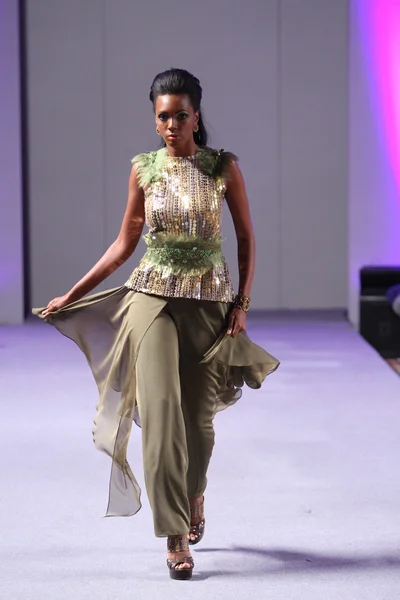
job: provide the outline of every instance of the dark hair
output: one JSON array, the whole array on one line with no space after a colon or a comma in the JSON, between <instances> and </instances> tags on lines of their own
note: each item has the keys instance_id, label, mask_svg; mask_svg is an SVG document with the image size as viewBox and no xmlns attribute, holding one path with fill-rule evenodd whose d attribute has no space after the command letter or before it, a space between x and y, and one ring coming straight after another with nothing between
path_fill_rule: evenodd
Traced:
<instances>
[{"instance_id":1,"label":"dark hair","mask_svg":"<svg viewBox=\"0 0 400 600\"><path fill-rule=\"evenodd\" d=\"M195 143L199 146L206 146L208 137L204 124L201 111L202 89L199 80L188 71L181 69L170 69L157 75L153 81L149 97L154 107L157 97L161 95L178 95L187 94L195 111L199 111L199 118L198 122L199 130L193 134Z\"/></svg>"}]
</instances>

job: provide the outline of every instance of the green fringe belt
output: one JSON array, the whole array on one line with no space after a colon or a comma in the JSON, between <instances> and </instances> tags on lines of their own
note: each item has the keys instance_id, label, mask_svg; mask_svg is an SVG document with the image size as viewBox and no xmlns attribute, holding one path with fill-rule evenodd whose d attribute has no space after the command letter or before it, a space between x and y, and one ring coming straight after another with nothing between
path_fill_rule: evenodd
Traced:
<instances>
[{"instance_id":1,"label":"green fringe belt","mask_svg":"<svg viewBox=\"0 0 400 600\"><path fill-rule=\"evenodd\" d=\"M181 275L195 275L200 276L213 269L217 266L221 266L224 262L221 246L221 239L217 238L205 239L181 234L179 235L161 232L157 233L149 233L143 236L148 248L141 262L141 267L149 266L163 271L164 274Z\"/></svg>"}]
</instances>

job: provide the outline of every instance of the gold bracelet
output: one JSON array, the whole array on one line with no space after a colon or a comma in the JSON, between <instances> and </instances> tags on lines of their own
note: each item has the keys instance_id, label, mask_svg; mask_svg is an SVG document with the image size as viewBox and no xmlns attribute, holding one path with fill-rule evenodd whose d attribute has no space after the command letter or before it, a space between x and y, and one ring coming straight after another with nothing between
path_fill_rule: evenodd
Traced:
<instances>
[{"instance_id":1,"label":"gold bracelet","mask_svg":"<svg viewBox=\"0 0 400 600\"><path fill-rule=\"evenodd\" d=\"M233 306L242 310L246 313L249 311L250 303L250 297L243 295L237 294L234 299Z\"/></svg>"}]
</instances>

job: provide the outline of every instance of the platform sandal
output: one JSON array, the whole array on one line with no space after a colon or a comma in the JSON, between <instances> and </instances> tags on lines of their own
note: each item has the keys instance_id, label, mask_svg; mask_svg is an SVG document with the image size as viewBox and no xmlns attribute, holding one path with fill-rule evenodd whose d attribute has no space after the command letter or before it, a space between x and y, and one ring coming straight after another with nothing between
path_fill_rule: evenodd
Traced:
<instances>
[{"instance_id":1,"label":"platform sandal","mask_svg":"<svg viewBox=\"0 0 400 600\"><path fill-rule=\"evenodd\" d=\"M189 539L189 544L194 545L200 542L204 535L205 529L204 504L204 495L202 501L202 502L194 506L190 506L190 513L191 521Z\"/></svg>"},{"instance_id":2,"label":"platform sandal","mask_svg":"<svg viewBox=\"0 0 400 600\"><path fill-rule=\"evenodd\" d=\"M189 554L188 539L188 535L176 535L172 536L168 536L167 544L168 552L172 553L181 552L188 552L188 556L185 556L179 560L167 559L167 566L168 566L171 579L180 580L189 580L192 576L194 565L193 559ZM185 563L189 564L191 568L176 568Z\"/></svg>"}]
</instances>

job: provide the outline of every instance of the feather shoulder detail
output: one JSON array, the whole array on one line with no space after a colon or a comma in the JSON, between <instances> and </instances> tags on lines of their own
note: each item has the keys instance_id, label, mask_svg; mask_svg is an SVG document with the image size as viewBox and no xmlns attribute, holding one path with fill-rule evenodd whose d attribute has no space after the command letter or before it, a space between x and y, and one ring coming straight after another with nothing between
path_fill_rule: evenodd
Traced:
<instances>
[{"instance_id":1,"label":"feather shoulder detail","mask_svg":"<svg viewBox=\"0 0 400 600\"><path fill-rule=\"evenodd\" d=\"M218 150L206 147L204 148L200 148L198 153L200 170L214 178L222 178L227 179L229 176L229 170L232 163L238 161L237 156L232 153L222 149Z\"/></svg>"},{"instance_id":2,"label":"feather shoulder detail","mask_svg":"<svg viewBox=\"0 0 400 600\"><path fill-rule=\"evenodd\" d=\"M217 150L207 147L199 148L195 157L199 170L205 174L215 179L220 178L228 179L230 165L238 160L234 154L223 150ZM158 179L162 177L163 168L168 158L166 147L159 150L140 154L134 157L131 162L137 166L138 180L140 186L144 188Z\"/></svg>"},{"instance_id":3,"label":"feather shoulder detail","mask_svg":"<svg viewBox=\"0 0 400 600\"><path fill-rule=\"evenodd\" d=\"M165 157L165 153L161 151L154 151L140 154L134 157L131 162L137 166L138 180L140 186L144 188L158 179L161 175Z\"/></svg>"}]
</instances>

